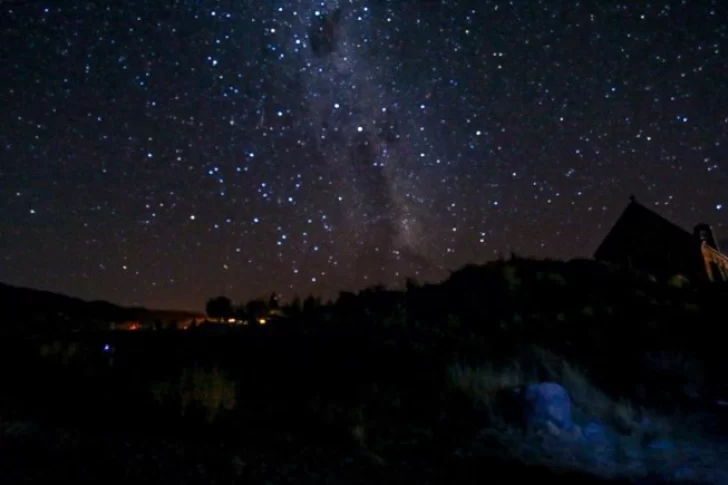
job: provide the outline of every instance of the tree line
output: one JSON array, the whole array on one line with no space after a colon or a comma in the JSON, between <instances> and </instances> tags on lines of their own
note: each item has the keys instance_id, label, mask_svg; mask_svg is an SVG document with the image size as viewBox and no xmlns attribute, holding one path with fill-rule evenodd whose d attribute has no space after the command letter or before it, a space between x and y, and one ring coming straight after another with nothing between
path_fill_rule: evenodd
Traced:
<instances>
[{"instance_id":1,"label":"tree line","mask_svg":"<svg viewBox=\"0 0 728 485\"><path fill-rule=\"evenodd\" d=\"M254 321L274 315L283 316L297 316L322 306L321 298L310 295L302 300L298 297L287 303L282 303L279 293L273 292L268 299L260 298L254 299L235 305L231 299L225 296L219 296L211 298L207 301L205 308L207 317L211 319L220 320L233 319L243 321Z\"/></svg>"}]
</instances>

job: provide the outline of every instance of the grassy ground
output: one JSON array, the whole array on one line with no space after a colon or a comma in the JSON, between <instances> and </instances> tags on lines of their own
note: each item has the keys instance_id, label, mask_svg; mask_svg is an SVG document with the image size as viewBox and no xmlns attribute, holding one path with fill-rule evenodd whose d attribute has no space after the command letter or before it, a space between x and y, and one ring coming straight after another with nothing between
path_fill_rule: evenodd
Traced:
<instances>
[{"instance_id":1,"label":"grassy ground","mask_svg":"<svg viewBox=\"0 0 728 485\"><path fill-rule=\"evenodd\" d=\"M104 333L61 335L31 340L4 341L0 346L3 391L0 406L0 465L3 483L160 483L481 483L496 476L528 480L559 472L559 481L582 483L653 477L658 481L686 464L710 472L722 458L722 447L713 445L723 420L712 421L704 405L720 388L722 358L715 322L719 290L660 281L592 262L515 260L461 269L440 285L410 285L405 292L377 288L342 296L330 305L316 306L295 317L222 335L198 332ZM560 382L570 391L579 432L588 434L596 422L611 441L600 449L577 440L526 435L519 428L512 390L545 380ZM645 451L654 443L679 443L676 448ZM706 472L699 479L706 483L721 483Z\"/></svg>"}]
</instances>

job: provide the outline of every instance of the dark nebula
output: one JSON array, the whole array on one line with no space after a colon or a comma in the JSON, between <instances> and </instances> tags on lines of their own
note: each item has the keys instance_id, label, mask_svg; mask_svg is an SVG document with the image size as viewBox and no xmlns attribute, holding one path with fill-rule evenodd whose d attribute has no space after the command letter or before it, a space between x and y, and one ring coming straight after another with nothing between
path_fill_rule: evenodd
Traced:
<instances>
[{"instance_id":1,"label":"dark nebula","mask_svg":"<svg viewBox=\"0 0 728 485\"><path fill-rule=\"evenodd\" d=\"M127 304L200 310L208 298L224 293L235 301L281 293L285 299L312 294L328 297L374 284L401 286L407 277L436 282L464 264L485 262L504 254L555 258L590 257L634 193L640 201L685 228L707 221L721 242L728 236L728 2L722 0L644 2L451 0L180 0L169 2L126 0L0 1L0 282Z\"/></svg>"},{"instance_id":2,"label":"dark nebula","mask_svg":"<svg viewBox=\"0 0 728 485\"><path fill-rule=\"evenodd\" d=\"M312 24L309 33L309 42L312 52L318 57L325 57L333 53L337 48L339 24L341 17L341 8L336 8L333 12L326 14L313 15L311 19Z\"/></svg>"}]
</instances>

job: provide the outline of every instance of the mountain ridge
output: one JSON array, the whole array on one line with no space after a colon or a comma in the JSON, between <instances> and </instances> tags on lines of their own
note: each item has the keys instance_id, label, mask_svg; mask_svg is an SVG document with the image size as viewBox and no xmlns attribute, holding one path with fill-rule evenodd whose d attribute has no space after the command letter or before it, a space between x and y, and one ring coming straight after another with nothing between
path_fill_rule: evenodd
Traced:
<instances>
[{"instance_id":1,"label":"mountain ridge","mask_svg":"<svg viewBox=\"0 0 728 485\"><path fill-rule=\"evenodd\" d=\"M44 329L62 330L87 324L99 324L130 321L182 319L186 317L202 317L202 314L183 310L166 309L162 310L149 309L144 307L127 307L103 300L86 300L50 291L11 285L0 282L0 304L8 321L6 325L0 325L0 330L15 333Z\"/></svg>"}]
</instances>

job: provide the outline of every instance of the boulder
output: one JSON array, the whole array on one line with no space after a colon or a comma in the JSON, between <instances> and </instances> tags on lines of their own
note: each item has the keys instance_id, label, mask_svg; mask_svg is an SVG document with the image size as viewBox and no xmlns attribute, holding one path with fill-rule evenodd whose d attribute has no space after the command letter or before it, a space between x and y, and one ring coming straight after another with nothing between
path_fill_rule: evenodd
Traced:
<instances>
[{"instance_id":1,"label":"boulder","mask_svg":"<svg viewBox=\"0 0 728 485\"><path fill-rule=\"evenodd\" d=\"M611 445L616 443L617 439L614 433L608 429L605 425L597 421L589 421L583 428L581 433L583 440L596 446L603 445Z\"/></svg>"},{"instance_id":2,"label":"boulder","mask_svg":"<svg viewBox=\"0 0 728 485\"><path fill-rule=\"evenodd\" d=\"M571 409L571 401L568 391L560 384L553 382L545 382L529 385L524 391L524 410L528 429L534 431L547 431L551 434L560 434L566 432L573 432L575 428L572 420Z\"/></svg>"}]
</instances>

